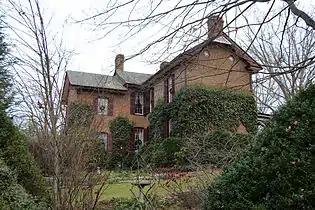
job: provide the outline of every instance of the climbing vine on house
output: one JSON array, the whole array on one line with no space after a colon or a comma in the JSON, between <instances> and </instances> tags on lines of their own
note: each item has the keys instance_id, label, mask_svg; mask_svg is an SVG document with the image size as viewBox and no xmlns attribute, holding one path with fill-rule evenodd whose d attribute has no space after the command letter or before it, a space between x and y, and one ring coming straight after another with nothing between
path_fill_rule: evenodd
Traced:
<instances>
[{"instance_id":1,"label":"climbing vine on house","mask_svg":"<svg viewBox=\"0 0 315 210\"><path fill-rule=\"evenodd\" d=\"M165 127L164 125L166 120L171 120L171 136L184 137L194 136L195 134L199 134L216 130L226 130L231 132L235 132L240 124L243 124L249 133L255 133L257 128L256 126L257 112L256 103L252 94L244 92L236 91L225 89L218 89L200 86L194 86L180 90L176 95L173 102L165 105L162 101L159 101L157 105L149 116L150 126L150 140L156 141L162 139Z\"/></svg>"},{"instance_id":2,"label":"climbing vine on house","mask_svg":"<svg viewBox=\"0 0 315 210\"><path fill-rule=\"evenodd\" d=\"M76 102L72 102L70 105L68 119L68 126L69 128L74 127L79 127L83 126L85 127L89 127L93 119L93 108L92 106L88 104L84 104Z\"/></svg>"},{"instance_id":3,"label":"climbing vine on house","mask_svg":"<svg viewBox=\"0 0 315 210\"><path fill-rule=\"evenodd\" d=\"M225 89L217 89L200 86L193 86L188 88L180 90L176 95L173 102L166 104L160 101L149 116L149 146L141 151L148 158L144 158L150 164L158 167L162 165L178 163L178 161L173 160L169 162L161 161L161 154L165 154L164 148L160 145L164 145L164 141L174 141L173 138L178 139L182 142L179 146L173 143L176 147L172 148L173 155L173 159L184 158L190 162L194 161L197 164L204 164L218 166L222 166L232 161L236 156L244 151L252 141L252 135L257 129L256 124L257 116L256 103L252 94L244 92L236 91ZM240 125L244 126L249 134L235 134ZM164 139L165 134L168 128L167 121L170 121L171 127L170 138ZM188 161L180 161L184 164ZM172 154L167 155L172 156Z\"/></svg>"}]
</instances>

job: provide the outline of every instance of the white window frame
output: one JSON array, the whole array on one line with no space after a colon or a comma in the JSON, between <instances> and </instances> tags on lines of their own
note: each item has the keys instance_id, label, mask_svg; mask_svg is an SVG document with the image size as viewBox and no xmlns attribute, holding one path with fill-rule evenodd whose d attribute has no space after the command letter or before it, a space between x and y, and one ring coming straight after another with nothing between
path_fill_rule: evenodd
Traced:
<instances>
[{"instance_id":1,"label":"white window frame","mask_svg":"<svg viewBox=\"0 0 315 210\"><path fill-rule=\"evenodd\" d=\"M108 115L109 107L109 102L108 98L99 97L98 100L98 104L97 108L98 114L103 115ZM101 106L104 106L105 107L103 111L101 108Z\"/></svg>"},{"instance_id":2,"label":"white window frame","mask_svg":"<svg viewBox=\"0 0 315 210\"><path fill-rule=\"evenodd\" d=\"M135 141L134 145L135 143L134 147L135 145L135 151L137 151L143 146L144 142L144 128L135 128L134 136ZM138 147L138 141L140 141L140 145Z\"/></svg>"},{"instance_id":3,"label":"white window frame","mask_svg":"<svg viewBox=\"0 0 315 210\"><path fill-rule=\"evenodd\" d=\"M108 148L108 133L104 132L101 132L98 137L98 139L102 139L104 144L105 150L109 149Z\"/></svg>"},{"instance_id":4,"label":"white window frame","mask_svg":"<svg viewBox=\"0 0 315 210\"><path fill-rule=\"evenodd\" d=\"M144 113L144 97L143 93L136 93L135 98L135 115L143 115ZM138 101L139 98L140 101L141 107L139 110L137 106Z\"/></svg>"},{"instance_id":5,"label":"white window frame","mask_svg":"<svg viewBox=\"0 0 315 210\"><path fill-rule=\"evenodd\" d=\"M172 79L173 75L171 75L168 79L168 101L169 103L173 101L173 91L174 91L176 90L172 90L173 86L173 82Z\"/></svg>"}]
</instances>

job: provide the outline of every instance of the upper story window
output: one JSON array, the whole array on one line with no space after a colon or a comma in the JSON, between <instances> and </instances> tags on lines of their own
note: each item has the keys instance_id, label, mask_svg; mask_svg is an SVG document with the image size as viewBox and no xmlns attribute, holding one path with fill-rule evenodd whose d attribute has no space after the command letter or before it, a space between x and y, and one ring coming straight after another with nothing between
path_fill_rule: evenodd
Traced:
<instances>
[{"instance_id":1,"label":"upper story window","mask_svg":"<svg viewBox=\"0 0 315 210\"><path fill-rule=\"evenodd\" d=\"M175 94L175 74L172 74L171 76L167 78L164 82L164 99L165 103L169 103L173 101Z\"/></svg>"},{"instance_id":2,"label":"upper story window","mask_svg":"<svg viewBox=\"0 0 315 210\"><path fill-rule=\"evenodd\" d=\"M108 113L108 98L100 98L99 96L98 100L97 113L100 114L107 115Z\"/></svg>"},{"instance_id":3,"label":"upper story window","mask_svg":"<svg viewBox=\"0 0 315 210\"><path fill-rule=\"evenodd\" d=\"M173 101L173 74L170 78L169 76L168 83L168 101L169 103Z\"/></svg>"},{"instance_id":4,"label":"upper story window","mask_svg":"<svg viewBox=\"0 0 315 210\"><path fill-rule=\"evenodd\" d=\"M144 98L143 93L136 93L135 98L135 114L143 115L144 111Z\"/></svg>"},{"instance_id":5,"label":"upper story window","mask_svg":"<svg viewBox=\"0 0 315 210\"><path fill-rule=\"evenodd\" d=\"M102 140L104 144L105 150L107 150L108 146L108 134L105 132L103 132L99 134L98 138Z\"/></svg>"},{"instance_id":6,"label":"upper story window","mask_svg":"<svg viewBox=\"0 0 315 210\"><path fill-rule=\"evenodd\" d=\"M144 143L144 129L142 128L135 128L135 150L138 151Z\"/></svg>"},{"instance_id":7,"label":"upper story window","mask_svg":"<svg viewBox=\"0 0 315 210\"><path fill-rule=\"evenodd\" d=\"M154 88L151 88L150 91L149 95L150 93L150 103L149 112L152 112L154 107Z\"/></svg>"}]
</instances>

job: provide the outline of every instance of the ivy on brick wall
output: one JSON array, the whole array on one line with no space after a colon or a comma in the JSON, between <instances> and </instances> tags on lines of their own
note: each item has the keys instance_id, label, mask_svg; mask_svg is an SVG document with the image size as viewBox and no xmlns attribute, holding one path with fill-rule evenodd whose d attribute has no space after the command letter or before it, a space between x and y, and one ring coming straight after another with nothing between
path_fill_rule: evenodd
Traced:
<instances>
[{"instance_id":1,"label":"ivy on brick wall","mask_svg":"<svg viewBox=\"0 0 315 210\"><path fill-rule=\"evenodd\" d=\"M93 109L92 105L79 103L80 102L72 102L70 105L69 110L68 119L67 123L69 128L78 127L82 126L89 127L93 119Z\"/></svg>"},{"instance_id":2,"label":"ivy on brick wall","mask_svg":"<svg viewBox=\"0 0 315 210\"><path fill-rule=\"evenodd\" d=\"M157 141L162 138L165 126L165 122L168 118L171 122L171 136L183 137L187 137L206 132L210 132L216 130L226 130L234 133L242 122L249 133L255 133L257 128L256 124L257 116L257 110L256 103L252 94L250 93L225 89L212 88L201 86L192 86L185 89L181 89L176 95L172 103L165 104L161 101L159 101L153 112L149 114L150 128L150 141Z\"/></svg>"}]
</instances>

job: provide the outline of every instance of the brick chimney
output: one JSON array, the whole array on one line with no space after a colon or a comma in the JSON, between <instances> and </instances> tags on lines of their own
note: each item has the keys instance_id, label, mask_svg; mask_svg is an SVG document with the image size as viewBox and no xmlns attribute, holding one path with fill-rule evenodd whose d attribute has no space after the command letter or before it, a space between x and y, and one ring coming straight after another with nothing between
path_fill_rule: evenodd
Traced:
<instances>
[{"instance_id":1,"label":"brick chimney","mask_svg":"<svg viewBox=\"0 0 315 210\"><path fill-rule=\"evenodd\" d=\"M209 17L207 22L208 28L208 39L212 39L215 38L221 34L223 29L224 21L222 17L216 16L215 17L214 15Z\"/></svg>"},{"instance_id":2,"label":"brick chimney","mask_svg":"<svg viewBox=\"0 0 315 210\"><path fill-rule=\"evenodd\" d=\"M124 69L124 55L122 54L117 54L115 60L115 70L119 70L123 71Z\"/></svg>"}]
</instances>

